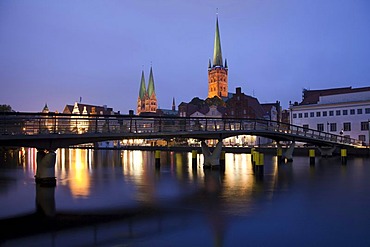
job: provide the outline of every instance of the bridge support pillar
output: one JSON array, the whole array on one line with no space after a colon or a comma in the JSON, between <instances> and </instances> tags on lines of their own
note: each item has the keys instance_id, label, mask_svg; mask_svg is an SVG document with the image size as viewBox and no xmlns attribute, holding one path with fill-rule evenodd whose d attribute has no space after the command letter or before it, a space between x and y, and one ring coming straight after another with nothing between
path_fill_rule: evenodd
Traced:
<instances>
[{"instance_id":1,"label":"bridge support pillar","mask_svg":"<svg viewBox=\"0 0 370 247\"><path fill-rule=\"evenodd\" d=\"M292 162L293 160L293 153L295 146L295 142L292 142L285 152L283 156L283 159L287 161L285 162Z\"/></svg>"},{"instance_id":2,"label":"bridge support pillar","mask_svg":"<svg viewBox=\"0 0 370 247\"><path fill-rule=\"evenodd\" d=\"M37 155L37 166L35 178L36 183L45 186L55 187L56 185L55 169L56 159L56 154L54 150L38 150Z\"/></svg>"},{"instance_id":3,"label":"bridge support pillar","mask_svg":"<svg viewBox=\"0 0 370 247\"><path fill-rule=\"evenodd\" d=\"M345 149L341 149L341 157L342 165L346 165L347 163L347 150Z\"/></svg>"},{"instance_id":4,"label":"bridge support pillar","mask_svg":"<svg viewBox=\"0 0 370 247\"><path fill-rule=\"evenodd\" d=\"M201 145L202 151L204 158L204 167L207 168L219 168L220 166L220 159L222 148L222 140L218 140L220 141L217 143L215 148L212 153L210 151L208 146L207 145L204 141L201 141Z\"/></svg>"},{"instance_id":5,"label":"bridge support pillar","mask_svg":"<svg viewBox=\"0 0 370 247\"><path fill-rule=\"evenodd\" d=\"M281 164L282 158L282 152L283 154L281 145L278 144L277 151L277 163L280 164Z\"/></svg>"},{"instance_id":6,"label":"bridge support pillar","mask_svg":"<svg viewBox=\"0 0 370 247\"><path fill-rule=\"evenodd\" d=\"M334 151L335 151L336 147L318 147L318 148L320 152L322 157L330 157L332 156Z\"/></svg>"},{"instance_id":7,"label":"bridge support pillar","mask_svg":"<svg viewBox=\"0 0 370 247\"><path fill-rule=\"evenodd\" d=\"M312 166L315 165L315 150L314 149L310 149L309 152L310 165Z\"/></svg>"},{"instance_id":8,"label":"bridge support pillar","mask_svg":"<svg viewBox=\"0 0 370 247\"><path fill-rule=\"evenodd\" d=\"M195 168L197 167L197 150L192 150L192 167Z\"/></svg>"},{"instance_id":9,"label":"bridge support pillar","mask_svg":"<svg viewBox=\"0 0 370 247\"><path fill-rule=\"evenodd\" d=\"M160 150L156 150L155 153L155 168L158 169L160 168L160 160L161 152Z\"/></svg>"}]
</instances>

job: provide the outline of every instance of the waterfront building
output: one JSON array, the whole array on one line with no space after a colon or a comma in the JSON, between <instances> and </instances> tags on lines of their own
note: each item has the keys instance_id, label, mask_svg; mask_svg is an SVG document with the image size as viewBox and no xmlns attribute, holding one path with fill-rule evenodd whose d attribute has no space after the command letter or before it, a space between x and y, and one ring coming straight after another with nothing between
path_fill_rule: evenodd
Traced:
<instances>
[{"instance_id":1,"label":"waterfront building","mask_svg":"<svg viewBox=\"0 0 370 247\"><path fill-rule=\"evenodd\" d=\"M119 112L114 112L112 108L105 105L102 106L85 104L75 102L74 105L66 105L63 111L64 114L73 114L69 119L59 119L60 126L68 126L69 129L66 128L57 130L60 132L66 132L71 131L80 133L95 132L103 132L107 128L105 118L104 116L109 115L119 115ZM118 132L127 130L127 123L117 121L115 123L110 120L110 129ZM106 141L93 144L98 147L111 147L119 145L119 141ZM98 116L97 120L94 124L86 119L92 117L97 117Z\"/></svg>"},{"instance_id":2,"label":"waterfront building","mask_svg":"<svg viewBox=\"0 0 370 247\"><path fill-rule=\"evenodd\" d=\"M338 88L319 90L303 90L302 98L302 102L298 103L298 102L290 105L290 121L293 125L297 125L316 130L328 132L339 135L342 134L347 137L358 139L364 143L369 143L370 105L370 87L357 88L347 87L342 88Z\"/></svg>"},{"instance_id":3,"label":"waterfront building","mask_svg":"<svg viewBox=\"0 0 370 247\"><path fill-rule=\"evenodd\" d=\"M208 72L208 98L212 98L216 96L220 98L228 98L228 70L227 61L225 58L225 62L223 62L221 46L220 31L219 32L218 15L216 18L216 27L214 43L213 62L213 65L209 59Z\"/></svg>"},{"instance_id":4,"label":"waterfront building","mask_svg":"<svg viewBox=\"0 0 370 247\"><path fill-rule=\"evenodd\" d=\"M153 71L151 66L150 71L148 86L146 89L145 77L144 76L144 71L142 71L141 80L139 91L139 94L137 102L137 115L139 115L142 113L148 113L148 112L152 113L156 113L158 107L157 106L157 100L155 91L154 80Z\"/></svg>"}]
</instances>

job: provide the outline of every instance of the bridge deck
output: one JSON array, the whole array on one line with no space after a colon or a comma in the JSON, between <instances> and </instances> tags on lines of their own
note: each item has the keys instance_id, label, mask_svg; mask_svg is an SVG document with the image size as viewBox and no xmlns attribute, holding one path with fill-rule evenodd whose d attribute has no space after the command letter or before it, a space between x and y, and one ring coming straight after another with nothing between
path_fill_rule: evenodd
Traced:
<instances>
[{"instance_id":1,"label":"bridge deck","mask_svg":"<svg viewBox=\"0 0 370 247\"><path fill-rule=\"evenodd\" d=\"M126 115L86 115L27 113L4 113L0 119L0 146L11 146L45 148L57 148L86 143L114 140L131 139L168 139L176 137L185 138L193 138L201 140L210 139L222 139L233 136L246 135L251 135L264 137L279 141L286 141L305 142L320 146L342 146L361 147L360 141L345 136L328 133L275 121L259 119L219 118L195 118L173 117L145 117Z\"/></svg>"}]
</instances>

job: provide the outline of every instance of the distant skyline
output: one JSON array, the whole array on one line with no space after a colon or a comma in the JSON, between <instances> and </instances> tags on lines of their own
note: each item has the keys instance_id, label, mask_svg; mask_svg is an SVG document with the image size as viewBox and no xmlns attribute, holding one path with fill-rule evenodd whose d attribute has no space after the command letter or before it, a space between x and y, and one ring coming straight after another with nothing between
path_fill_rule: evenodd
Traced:
<instances>
[{"instance_id":1,"label":"distant skyline","mask_svg":"<svg viewBox=\"0 0 370 247\"><path fill-rule=\"evenodd\" d=\"M212 0L140 0L136 1L116 0L62 1L46 0L1 0L0 5L0 104L9 104L15 111L40 112L47 102L50 111L63 111L66 104L73 104L81 98L83 104L106 105L124 114L136 109L142 69L147 79L152 65L159 108L171 109L173 97L177 107L182 101L188 102L194 97L205 99L208 93L207 76L208 61L212 58L217 8L218 14L223 59L227 59L229 70L229 92L235 92L235 87L241 87L244 93L255 97L262 103L270 103L279 100L285 109L290 101L301 101L302 89L324 89L338 87L370 87L370 0L232 0L228 1Z\"/></svg>"}]
</instances>

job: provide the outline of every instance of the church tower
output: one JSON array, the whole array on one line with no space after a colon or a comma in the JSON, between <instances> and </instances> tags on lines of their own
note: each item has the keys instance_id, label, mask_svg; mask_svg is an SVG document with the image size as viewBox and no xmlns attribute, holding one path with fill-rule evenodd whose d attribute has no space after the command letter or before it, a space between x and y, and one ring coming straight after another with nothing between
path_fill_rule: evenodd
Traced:
<instances>
[{"instance_id":1,"label":"church tower","mask_svg":"<svg viewBox=\"0 0 370 247\"><path fill-rule=\"evenodd\" d=\"M154 84L154 78L153 74L152 67L150 68L150 72L148 86L146 89L144 74L143 70L142 72L141 81L137 103L137 114L139 115L144 112L151 112L155 113L157 110L157 101Z\"/></svg>"},{"instance_id":2,"label":"church tower","mask_svg":"<svg viewBox=\"0 0 370 247\"><path fill-rule=\"evenodd\" d=\"M214 45L213 62L213 66L209 59L208 74L208 98L212 98L216 96L220 98L228 96L228 74L227 61L225 58L225 63L223 63L222 56L221 44L219 28L218 19L218 15L216 18L216 27Z\"/></svg>"}]
</instances>

